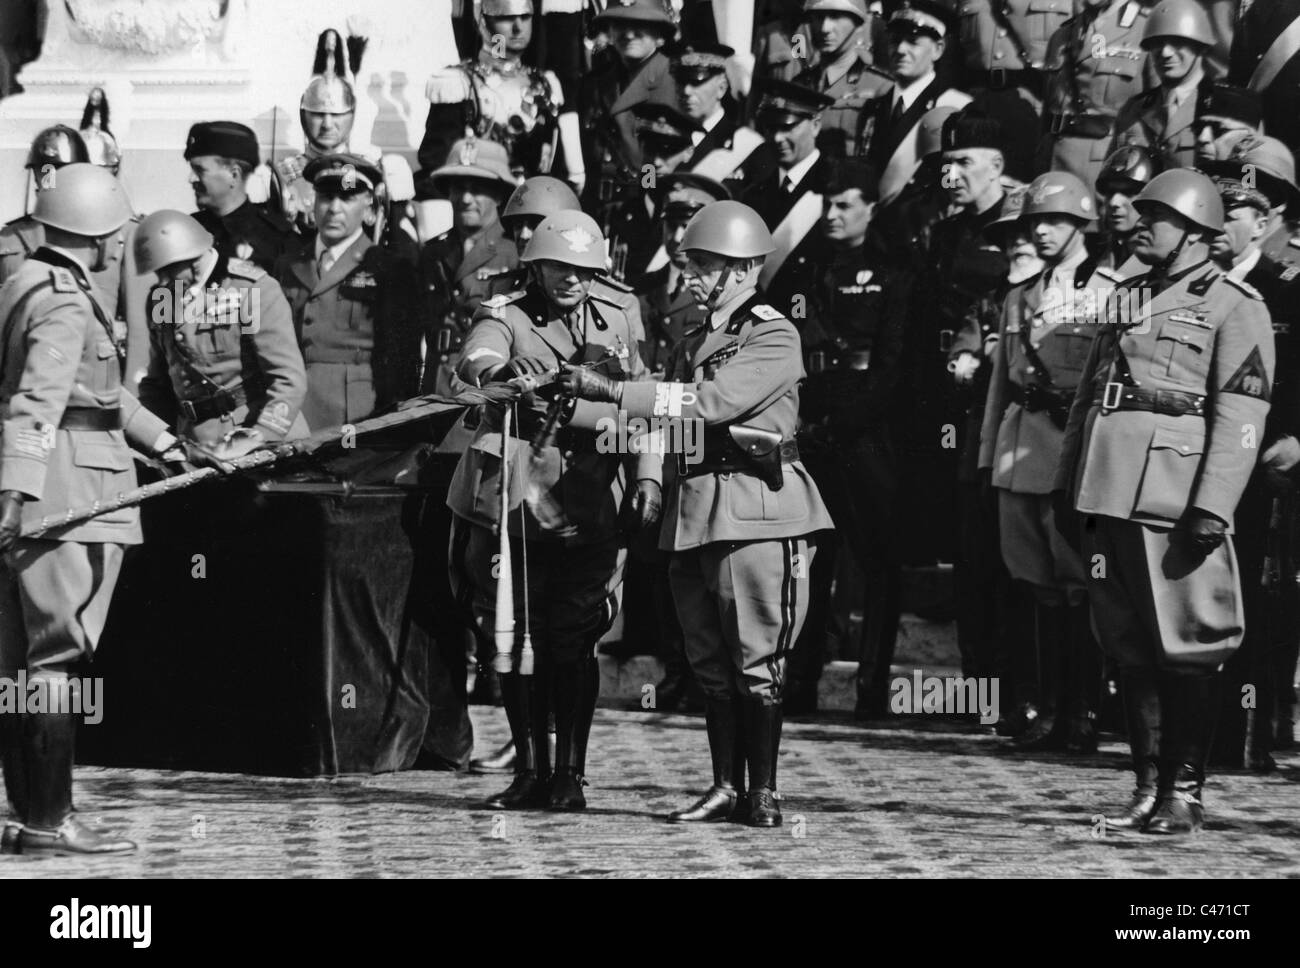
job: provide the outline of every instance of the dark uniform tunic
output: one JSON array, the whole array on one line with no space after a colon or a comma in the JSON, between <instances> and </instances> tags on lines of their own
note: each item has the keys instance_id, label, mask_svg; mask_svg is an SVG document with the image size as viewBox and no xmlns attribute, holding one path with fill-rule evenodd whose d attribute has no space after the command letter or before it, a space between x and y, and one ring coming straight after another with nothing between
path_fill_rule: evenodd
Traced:
<instances>
[{"instance_id":1,"label":"dark uniform tunic","mask_svg":"<svg viewBox=\"0 0 1300 968\"><path fill-rule=\"evenodd\" d=\"M281 215L263 206L246 200L243 204L228 214L221 216L209 210L199 210L193 216L214 238L214 244L218 251L228 258L246 260L269 272L273 269L277 260L295 244L297 236L289 222Z\"/></svg>"}]
</instances>

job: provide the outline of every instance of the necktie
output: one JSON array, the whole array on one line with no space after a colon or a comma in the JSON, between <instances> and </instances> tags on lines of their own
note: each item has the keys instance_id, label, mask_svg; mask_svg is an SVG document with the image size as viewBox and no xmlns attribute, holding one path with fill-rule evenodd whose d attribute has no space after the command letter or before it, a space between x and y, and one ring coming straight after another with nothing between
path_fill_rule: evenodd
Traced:
<instances>
[{"instance_id":1,"label":"necktie","mask_svg":"<svg viewBox=\"0 0 1300 968\"><path fill-rule=\"evenodd\" d=\"M335 259L333 253L327 249L322 254L319 260L318 267L318 275L323 278L328 272L334 263Z\"/></svg>"},{"instance_id":2,"label":"necktie","mask_svg":"<svg viewBox=\"0 0 1300 968\"><path fill-rule=\"evenodd\" d=\"M890 118L890 128L897 127L901 120L903 113L903 103L901 98L895 100L892 112Z\"/></svg>"},{"instance_id":3,"label":"necktie","mask_svg":"<svg viewBox=\"0 0 1300 968\"><path fill-rule=\"evenodd\" d=\"M781 185L782 191L788 194L794 191L795 186L788 174L787 174L782 177Z\"/></svg>"}]
</instances>

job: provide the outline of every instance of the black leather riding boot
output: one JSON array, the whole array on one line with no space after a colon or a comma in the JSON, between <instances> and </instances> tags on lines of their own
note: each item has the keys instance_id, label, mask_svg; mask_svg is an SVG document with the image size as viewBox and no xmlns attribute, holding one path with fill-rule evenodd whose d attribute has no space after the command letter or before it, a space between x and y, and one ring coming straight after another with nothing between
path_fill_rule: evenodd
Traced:
<instances>
[{"instance_id":1,"label":"black leather riding boot","mask_svg":"<svg viewBox=\"0 0 1300 968\"><path fill-rule=\"evenodd\" d=\"M1070 640L1068 623L1069 609L1064 606L1048 606L1037 603L1035 640L1039 666L1039 690L1040 700L1039 715L1014 742L1015 748L1025 751L1059 750L1064 748L1067 730L1068 712L1068 693L1066 686Z\"/></svg>"},{"instance_id":2,"label":"black leather riding boot","mask_svg":"<svg viewBox=\"0 0 1300 968\"><path fill-rule=\"evenodd\" d=\"M23 715L15 712L0 714L0 754L3 758L3 776L10 809L10 818L4 825L0 841L0 853L14 853L17 849L18 836L26 820L28 805L27 775L23 749Z\"/></svg>"},{"instance_id":3,"label":"black leather riding boot","mask_svg":"<svg viewBox=\"0 0 1300 968\"><path fill-rule=\"evenodd\" d=\"M1067 678L1069 697L1069 716L1066 725L1065 747L1069 752L1090 753L1097 751L1098 742L1096 712L1100 699L1102 654L1091 630L1089 608L1086 602L1068 607L1069 672Z\"/></svg>"},{"instance_id":4,"label":"black leather riding boot","mask_svg":"<svg viewBox=\"0 0 1300 968\"><path fill-rule=\"evenodd\" d=\"M780 825L782 818L775 796L775 756L779 733L781 712L779 703L774 703L764 697L746 696L744 700L745 731L749 772L748 815L746 822L750 826L773 827Z\"/></svg>"},{"instance_id":5,"label":"black leather riding boot","mask_svg":"<svg viewBox=\"0 0 1300 968\"><path fill-rule=\"evenodd\" d=\"M713 822L726 820L735 808L737 793L732 780L736 741L736 723L731 698L709 698L706 703L705 719L713 770L713 783L709 790L690 808L671 813L667 820L672 823L695 822Z\"/></svg>"},{"instance_id":6,"label":"black leather riding boot","mask_svg":"<svg viewBox=\"0 0 1300 968\"><path fill-rule=\"evenodd\" d=\"M539 805L538 780L532 738L531 711L533 686L532 679L513 672L499 675L502 702L509 722L514 750L518 751L514 758L515 768L514 779L506 789L488 799L487 806L498 809L512 809Z\"/></svg>"},{"instance_id":7,"label":"black leather riding boot","mask_svg":"<svg viewBox=\"0 0 1300 968\"><path fill-rule=\"evenodd\" d=\"M1170 678L1161 698L1168 697L1163 711L1165 722L1165 762L1171 771L1155 813L1143 831L1151 834L1174 835L1193 833L1202 829L1204 818L1202 794L1207 760L1213 739L1220 699L1218 674Z\"/></svg>"},{"instance_id":8,"label":"black leather riding boot","mask_svg":"<svg viewBox=\"0 0 1300 968\"><path fill-rule=\"evenodd\" d=\"M582 788L585 784L585 764L588 741L599 691L599 666L594 656L586 655L576 661L556 665L554 693L556 725L556 767L548 806L550 810L575 811L585 809L586 803Z\"/></svg>"},{"instance_id":9,"label":"black leather riding boot","mask_svg":"<svg viewBox=\"0 0 1300 968\"><path fill-rule=\"evenodd\" d=\"M1136 787L1129 803L1118 815L1105 817L1107 827L1123 830L1141 829L1156 811L1160 773L1162 708L1156 675L1153 671L1124 671L1121 682L1121 693L1136 782Z\"/></svg>"}]
</instances>

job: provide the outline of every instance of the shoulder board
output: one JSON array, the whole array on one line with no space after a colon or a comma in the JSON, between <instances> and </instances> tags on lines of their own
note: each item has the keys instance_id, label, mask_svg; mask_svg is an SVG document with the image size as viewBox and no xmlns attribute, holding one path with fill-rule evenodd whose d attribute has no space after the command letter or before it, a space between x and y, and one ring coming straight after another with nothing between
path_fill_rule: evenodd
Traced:
<instances>
[{"instance_id":1,"label":"shoulder board","mask_svg":"<svg viewBox=\"0 0 1300 968\"><path fill-rule=\"evenodd\" d=\"M1095 269L1095 274L1100 276L1113 282L1119 282L1123 281L1125 277L1119 273L1117 268L1113 267L1106 267L1100 266Z\"/></svg>"},{"instance_id":2,"label":"shoulder board","mask_svg":"<svg viewBox=\"0 0 1300 968\"><path fill-rule=\"evenodd\" d=\"M517 290L512 292L495 295L483 300L476 315L485 314L496 319L505 319L505 308L521 300L526 294L526 290Z\"/></svg>"},{"instance_id":3,"label":"shoulder board","mask_svg":"<svg viewBox=\"0 0 1300 968\"><path fill-rule=\"evenodd\" d=\"M611 290L624 293L633 293L634 289L625 283L612 277L605 275L601 275L596 278L602 286Z\"/></svg>"},{"instance_id":4,"label":"shoulder board","mask_svg":"<svg viewBox=\"0 0 1300 968\"><path fill-rule=\"evenodd\" d=\"M54 291L58 293L74 293L79 292L80 288L75 277L69 269L61 267L51 267L50 272L50 278Z\"/></svg>"},{"instance_id":5,"label":"shoulder board","mask_svg":"<svg viewBox=\"0 0 1300 968\"><path fill-rule=\"evenodd\" d=\"M229 258L227 265L227 271L228 275L251 281L256 281L267 275L266 271L250 261L237 258Z\"/></svg>"},{"instance_id":6,"label":"shoulder board","mask_svg":"<svg viewBox=\"0 0 1300 968\"><path fill-rule=\"evenodd\" d=\"M1225 274L1223 278L1226 282L1238 289L1249 297L1261 301L1263 297L1257 289L1248 283Z\"/></svg>"},{"instance_id":7,"label":"shoulder board","mask_svg":"<svg viewBox=\"0 0 1300 968\"><path fill-rule=\"evenodd\" d=\"M755 318L766 321L772 321L785 320L786 316L774 308L766 304L758 304L751 307L750 312Z\"/></svg>"}]
</instances>

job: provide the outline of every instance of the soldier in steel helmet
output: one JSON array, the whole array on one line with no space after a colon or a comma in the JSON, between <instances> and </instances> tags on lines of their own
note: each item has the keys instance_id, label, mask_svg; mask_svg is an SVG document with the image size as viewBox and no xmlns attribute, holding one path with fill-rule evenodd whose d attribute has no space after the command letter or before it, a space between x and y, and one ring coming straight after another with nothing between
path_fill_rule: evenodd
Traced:
<instances>
[{"instance_id":1,"label":"soldier in steel helmet","mask_svg":"<svg viewBox=\"0 0 1300 968\"><path fill-rule=\"evenodd\" d=\"M1130 145L1118 149L1105 159L1095 183L1102 223L1102 250L1098 260L1098 268L1117 273L1120 278L1138 273L1142 267L1131 255L1133 238L1138 227L1138 214L1131 202L1160 170L1158 160L1147 147Z\"/></svg>"},{"instance_id":2,"label":"soldier in steel helmet","mask_svg":"<svg viewBox=\"0 0 1300 968\"><path fill-rule=\"evenodd\" d=\"M1225 226L1218 188L1201 172L1175 168L1155 176L1134 201L1141 218L1133 252L1149 271L1119 285L1101 307L1100 324L1072 406L1053 488L1056 527L1084 556L1093 624L1103 648L1119 665L1137 788L1127 806L1105 819L1109 828L1159 834L1187 834L1203 827L1205 767L1218 710L1219 668L1240 643L1243 625L1240 580L1231 534L1235 511L1252 472L1272 395L1275 350L1268 312L1257 291L1210 262L1210 242Z\"/></svg>"},{"instance_id":3,"label":"soldier in steel helmet","mask_svg":"<svg viewBox=\"0 0 1300 968\"><path fill-rule=\"evenodd\" d=\"M1220 266L1259 291L1272 319L1276 365L1270 408L1256 466L1236 511L1235 547L1240 565L1246 632L1241 648L1225 665L1222 716L1211 761L1213 766L1269 772L1276 768L1272 750L1286 748L1293 739L1294 698L1293 687L1300 638L1293 634L1300 605L1295 563L1295 484L1300 463L1300 406L1296 381L1300 374L1300 268L1274 260L1260 249L1274 219L1300 203L1287 147L1272 137L1252 136L1238 143L1228 159L1210 165L1225 211L1224 233L1216 238L1210 251ZM1255 709L1242 709L1242 687L1249 682L1256 688Z\"/></svg>"},{"instance_id":4,"label":"soldier in steel helmet","mask_svg":"<svg viewBox=\"0 0 1300 968\"><path fill-rule=\"evenodd\" d=\"M706 725L713 767L713 783L697 804L669 815L670 822L717 822L735 816L754 826L772 827L781 823L777 778L786 656L804 621L816 532L833 526L815 485L799 458L795 439L800 381L804 376L798 332L787 317L765 302L757 286L762 263L775 247L770 231L752 208L733 200L705 205L690 221L679 247L687 254L686 281L698 303L709 310L705 322L683 338L663 380L631 383L614 380L588 369L566 368L567 391L580 399L613 403L628 417L661 420L668 438L688 439L670 428L692 424L703 428L703 446L665 455L668 494L659 547L672 553L669 575L692 669L706 697ZM739 813L747 763L749 792Z\"/></svg>"},{"instance_id":5,"label":"soldier in steel helmet","mask_svg":"<svg viewBox=\"0 0 1300 968\"><path fill-rule=\"evenodd\" d=\"M226 460L246 454L266 442L306 435L308 429L300 414L308 381L294 331L291 310L278 283L266 272L250 262L227 257L216 249L212 235L192 217L174 210L160 210L142 219L133 244L140 271L154 274L157 282L148 294L150 351L147 373L140 383L141 402L176 426L178 435L219 453Z\"/></svg>"},{"instance_id":6,"label":"soldier in steel helmet","mask_svg":"<svg viewBox=\"0 0 1300 968\"><path fill-rule=\"evenodd\" d=\"M22 537L46 516L112 500L136 485L129 444L147 454L177 458L176 440L165 424L123 389L112 321L100 304L91 273L107 262L109 249L132 212L120 183L108 170L85 163L72 163L58 169L38 196L33 216L44 228L44 242L0 290L0 318L7 321L0 373L0 420L4 425L0 456L0 676L12 680L23 670L31 687L42 691L45 712L0 712L4 778L12 815L0 847L6 853L104 854L134 851L133 842L91 829L73 813L74 716L69 673L71 664L93 655L103 629L126 546L140 543L139 511L130 507L42 533L39 537Z\"/></svg>"},{"instance_id":7,"label":"soldier in steel helmet","mask_svg":"<svg viewBox=\"0 0 1300 968\"><path fill-rule=\"evenodd\" d=\"M38 194L42 190L43 184L53 184L51 174L67 164L89 162L89 155L84 141L78 132L66 125L55 125L38 133L31 145L25 166ZM10 222L0 229L0 282L6 280L43 242L43 226L29 213Z\"/></svg>"},{"instance_id":8,"label":"soldier in steel helmet","mask_svg":"<svg viewBox=\"0 0 1300 968\"><path fill-rule=\"evenodd\" d=\"M475 618L487 636L495 629L499 527L508 533L515 569L516 648L522 650L524 630L530 628L536 663L531 676L521 663L500 676L502 696L517 754L513 783L487 802L495 808L584 809L587 745L600 683L595 648L618 614L626 552L619 525L624 514L637 527L650 527L657 519L660 501L659 457L618 437L615 407L558 399L545 386L521 400L509 437L504 436L501 408L486 411L452 479L448 505L455 516L449 566L456 595L471 602ZM475 387L501 379L527 378L533 388L567 363L619 382L641 379L645 371L637 350L641 329L615 302L593 292L593 282L605 263L605 242L594 219L582 212L566 210L547 216L536 228L522 255L533 274L525 290L486 299L479 307L456 368L456 377ZM504 461L509 461L509 521L500 521L499 475ZM547 738L548 713L553 706L556 738L553 769Z\"/></svg>"},{"instance_id":9,"label":"soldier in steel helmet","mask_svg":"<svg viewBox=\"0 0 1300 968\"><path fill-rule=\"evenodd\" d=\"M1014 286L1005 298L987 394L978 460L983 486L996 488L1001 555L1012 577L1031 587L1036 615L1036 648L1040 678L1036 711L1015 743L1022 750L1067 749L1076 753L1096 750L1095 710L1099 700L1100 654L1089 632L1083 562L1054 528L1050 498L1067 414L1093 338L1096 290L1092 288L1095 265L1084 244L1084 233L1097 218L1091 190L1070 172L1051 172L1037 177L1027 189L1021 215L1044 267L1037 275Z\"/></svg>"},{"instance_id":10,"label":"soldier in steel helmet","mask_svg":"<svg viewBox=\"0 0 1300 968\"><path fill-rule=\"evenodd\" d=\"M1133 95L1118 111L1109 152L1129 143L1147 146L1160 158L1162 167L1173 168L1192 165L1195 161L1197 144L1196 113L1199 87L1206 76L1206 56L1215 42L1208 16L1196 0L1162 0L1152 10L1145 27L1141 44L1154 64L1160 86Z\"/></svg>"}]
</instances>

